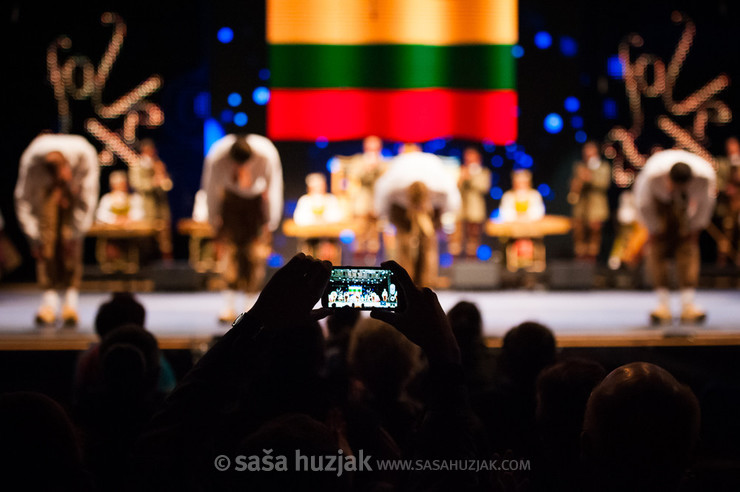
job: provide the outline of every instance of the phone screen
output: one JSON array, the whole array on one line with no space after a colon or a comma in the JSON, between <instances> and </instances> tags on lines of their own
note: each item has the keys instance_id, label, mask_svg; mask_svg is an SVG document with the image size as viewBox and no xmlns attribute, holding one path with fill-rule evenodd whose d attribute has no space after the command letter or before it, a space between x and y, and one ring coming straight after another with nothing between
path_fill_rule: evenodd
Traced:
<instances>
[{"instance_id":1,"label":"phone screen","mask_svg":"<svg viewBox=\"0 0 740 492\"><path fill-rule=\"evenodd\" d=\"M351 267L341 266L332 269L327 287L322 298L323 306L331 308L349 308L366 310L377 309L397 310L402 307L402 300L391 270L375 267Z\"/></svg>"}]
</instances>

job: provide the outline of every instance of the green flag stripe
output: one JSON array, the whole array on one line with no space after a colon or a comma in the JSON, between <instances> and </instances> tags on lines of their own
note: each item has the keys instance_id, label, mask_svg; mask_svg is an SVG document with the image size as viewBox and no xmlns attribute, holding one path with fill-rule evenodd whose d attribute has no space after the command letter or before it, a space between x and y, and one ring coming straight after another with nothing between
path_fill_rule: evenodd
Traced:
<instances>
[{"instance_id":1,"label":"green flag stripe","mask_svg":"<svg viewBox=\"0 0 740 492\"><path fill-rule=\"evenodd\" d=\"M269 46L271 85L277 88L361 88L404 89L437 87L463 89L516 89L516 65L511 53L511 45L459 45L441 46L385 44L358 45L276 44Z\"/></svg>"}]
</instances>

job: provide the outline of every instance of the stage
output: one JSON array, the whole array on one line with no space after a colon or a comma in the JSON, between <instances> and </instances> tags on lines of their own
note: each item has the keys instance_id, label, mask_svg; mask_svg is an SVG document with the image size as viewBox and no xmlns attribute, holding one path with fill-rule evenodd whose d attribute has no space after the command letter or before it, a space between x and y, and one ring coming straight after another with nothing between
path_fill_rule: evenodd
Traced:
<instances>
[{"instance_id":1,"label":"stage","mask_svg":"<svg viewBox=\"0 0 740 492\"><path fill-rule=\"evenodd\" d=\"M445 311L459 301L466 300L477 304L482 314L485 336L490 347L500 346L501 338L510 327L527 320L538 321L550 327L556 335L559 347L630 347L675 346L717 346L740 345L740 290L707 289L697 291L697 301L708 313L707 322L701 326L687 326L674 322L673 326L656 328L648 326L648 315L656 300L650 290L600 290L564 291L511 289L486 291L441 290L437 293ZM75 329L48 328L38 329L32 323L39 300L39 292L30 286L0 289L0 350L83 350L98 338L92 330L97 307L110 296L105 293L82 292L80 296L80 325ZM205 350L213 337L224 333L229 326L218 324L217 317L222 301L220 292L203 291L199 292L144 292L136 295L147 311L146 326L158 338L161 348L168 350Z\"/></svg>"}]
</instances>

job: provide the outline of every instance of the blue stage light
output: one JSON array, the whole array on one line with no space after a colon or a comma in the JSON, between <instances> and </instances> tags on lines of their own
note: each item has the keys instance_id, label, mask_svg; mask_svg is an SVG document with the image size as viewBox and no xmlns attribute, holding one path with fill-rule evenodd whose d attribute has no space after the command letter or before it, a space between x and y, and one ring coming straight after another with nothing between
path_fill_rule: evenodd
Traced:
<instances>
[{"instance_id":1,"label":"blue stage light","mask_svg":"<svg viewBox=\"0 0 740 492\"><path fill-rule=\"evenodd\" d=\"M230 94L229 94L227 98L227 101L230 106L235 107L239 106L242 102L242 96L235 92Z\"/></svg>"},{"instance_id":2,"label":"blue stage light","mask_svg":"<svg viewBox=\"0 0 740 492\"><path fill-rule=\"evenodd\" d=\"M261 86L254 89L252 96L255 103L259 105L264 105L268 103L270 99L270 90L266 87Z\"/></svg>"},{"instance_id":3,"label":"blue stage light","mask_svg":"<svg viewBox=\"0 0 740 492\"><path fill-rule=\"evenodd\" d=\"M207 154L214 142L227 135L224 129L216 119L212 118L209 118L204 121L203 131L204 145L204 156Z\"/></svg>"},{"instance_id":4,"label":"blue stage light","mask_svg":"<svg viewBox=\"0 0 740 492\"><path fill-rule=\"evenodd\" d=\"M544 127L547 132L553 134L559 133L563 127L563 122L562 118L559 114L555 113L550 113L545 117L544 122Z\"/></svg>"},{"instance_id":5,"label":"blue stage light","mask_svg":"<svg viewBox=\"0 0 740 492\"><path fill-rule=\"evenodd\" d=\"M279 268L283 266L284 264L284 259L281 255L276 253L273 253L268 256L267 263L267 265L271 268Z\"/></svg>"},{"instance_id":6,"label":"blue stage light","mask_svg":"<svg viewBox=\"0 0 740 492\"><path fill-rule=\"evenodd\" d=\"M495 221L495 220L499 219L500 215L500 209L497 208L493 210L490 215L489 218L490 219Z\"/></svg>"},{"instance_id":7,"label":"blue stage light","mask_svg":"<svg viewBox=\"0 0 740 492\"><path fill-rule=\"evenodd\" d=\"M482 261L488 261L492 256L492 249L487 245L480 245L477 249L476 254L477 258Z\"/></svg>"},{"instance_id":8,"label":"blue stage light","mask_svg":"<svg viewBox=\"0 0 740 492\"><path fill-rule=\"evenodd\" d=\"M503 191L501 187L495 186L497 187L492 187L490 193L491 198L497 200L501 199L503 195Z\"/></svg>"},{"instance_id":9,"label":"blue stage light","mask_svg":"<svg viewBox=\"0 0 740 492\"><path fill-rule=\"evenodd\" d=\"M203 118L209 117L211 110L211 96L209 92L203 91L205 92L200 92L194 97L193 104L193 109L196 116Z\"/></svg>"},{"instance_id":10,"label":"blue stage light","mask_svg":"<svg viewBox=\"0 0 740 492\"><path fill-rule=\"evenodd\" d=\"M443 253L441 254L440 255L440 267L443 268L449 268L452 266L454 259L453 255L449 253Z\"/></svg>"},{"instance_id":11,"label":"blue stage light","mask_svg":"<svg viewBox=\"0 0 740 492\"><path fill-rule=\"evenodd\" d=\"M511 53L514 58L518 59L524 56L525 51L523 47L519 45L513 45L511 49Z\"/></svg>"},{"instance_id":12,"label":"blue stage light","mask_svg":"<svg viewBox=\"0 0 740 492\"><path fill-rule=\"evenodd\" d=\"M484 140L483 143L483 147L486 152L494 152L496 147L496 146L492 141L488 140Z\"/></svg>"},{"instance_id":13,"label":"blue stage light","mask_svg":"<svg viewBox=\"0 0 740 492\"><path fill-rule=\"evenodd\" d=\"M234 116L233 120L235 125L242 127L246 125L248 121L248 116L243 112L237 112Z\"/></svg>"},{"instance_id":14,"label":"blue stage light","mask_svg":"<svg viewBox=\"0 0 740 492\"><path fill-rule=\"evenodd\" d=\"M355 234L353 230L349 229L345 229L340 232L339 238L340 240L343 244L350 244L354 241L355 237Z\"/></svg>"},{"instance_id":15,"label":"blue stage light","mask_svg":"<svg viewBox=\"0 0 740 492\"><path fill-rule=\"evenodd\" d=\"M565 98L564 104L564 108L569 112L573 113L577 112L580 108L580 103L579 99L573 96L572 96Z\"/></svg>"},{"instance_id":16,"label":"blue stage light","mask_svg":"<svg viewBox=\"0 0 740 492\"><path fill-rule=\"evenodd\" d=\"M217 38L221 43L226 44L230 43L234 37L234 33L232 29L228 27L223 27L218 30L217 34Z\"/></svg>"},{"instance_id":17,"label":"blue stage light","mask_svg":"<svg viewBox=\"0 0 740 492\"><path fill-rule=\"evenodd\" d=\"M323 149L327 147L328 145L328 140L326 137L320 136L316 138L315 143L316 147Z\"/></svg>"},{"instance_id":18,"label":"blue stage light","mask_svg":"<svg viewBox=\"0 0 740 492\"><path fill-rule=\"evenodd\" d=\"M533 165L533 159L530 155L526 154L523 154L519 159L517 162L521 168L531 168Z\"/></svg>"},{"instance_id":19,"label":"blue stage light","mask_svg":"<svg viewBox=\"0 0 740 492\"><path fill-rule=\"evenodd\" d=\"M265 68L259 70L258 75L259 79L264 81L269 80L271 74L269 69Z\"/></svg>"},{"instance_id":20,"label":"blue stage light","mask_svg":"<svg viewBox=\"0 0 740 492\"><path fill-rule=\"evenodd\" d=\"M225 123L230 123L232 122L234 117L234 113L232 110L226 109L220 113L220 119L222 123L227 124Z\"/></svg>"},{"instance_id":21,"label":"blue stage light","mask_svg":"<svg viewBox=\"0 0 740 492\"><path fill-rule=\"evenodd\" d=\"M548 32L544 31L539 31L541 32L536 33L534 38L534 42L537 48L542 49L547 49L551 47L552 43L552 36Z\"/></svg>"},{"instance_id":22,"label":"blue stage light","mask_svg":"<svg viewBox=\"0 0 740 492\"><path fill-rule=\"evenodd\" d=\"M549 185L542 183L544 184L540 184L537 188L538 192L545 198L549 197L551 193L551 189Z\"/></svg>"},{"instance_id":23,"label":"blue stage light","mask_svg":"<svg viewBox=\"0 0 740 492\"><path fill-rule=\"evenodd\" d=\"M580 130L575 133L575 138L576 142L581 143L585 143L587 139L587 135L584 131Z\"/></svg>"},{"instance_id":24,"label":"blue stage light","mask_svg":"<svg viewBox=\"0 0 740 492\"><path fill-rule=\"evenodd\" d=\"M431 153L435 153L445 147L447 142L444 138L439 138L437 139L431 140L423 144L423 151Z\"/></svg>"},{"instance_id":25,"label":"blue stage light","mask_svg":"<svg viewBox=\"0 0 740 492\"><path fill-rule=\"evenodd\" d=\"M340 170L340 163L336 157L333 157L328 160L326 164L326 168L329 173L333 173Z\"/></svg>"},{"instance_id":26,"label":"blue stage light","mask_svg":"<svg viewBox=\"0 0 740 492\"><path fill-rule=\"evenodd\" d=\"M613 55L607 58L607 72L610 77L617 79L623 78L623 66L621 61L618 55Z\"/></svg>"},{"instance_id":27,"label":"blue stage light","mask_svg":"<svg viewBox=\"0 0 740 492\"><path fill-rule=\"evenodd\" d=\"M492 167L497 168L499 168L503 166L504 160L502 156L498 155L494 155L491 159L491 163Z\"/></svg>"},{"instance_id":28,"label":"blue stage light","mask_svg":"<svg viewBox=\"0 0 740 492\"><path fill-rule=\"evenodd\" d=\"M605 118L610 119L616 119L618 112L617 104L615 100L610 98L605 98L603 102L603 113Z\"/></svg>"},{"instance_id":29,"label":"blue stage light","mask_svg":"<svg viewBox=\"0 0 740 492\"><path fill-rule=\"evenodd\" d=\"M285 200L284 207L284 217L293 217L295 210L297 206L297 200Z\"/></svg>"},{"instance_id":30,"label":"blue stage light","mask_svg":"<svg viewBox=\"0 0 740 492\"><path fill-rule=\"evenodd\" d=\"M571 118L571 126L575 129L579 129L583 128L583 123L584 125L583 118L580 116L576 115Z\"/></svg>"},{"instance_id":31,"label":"blue stage light","mask_svg":"<svg viewBox=\"0 0 740 492\"><path fill-rule=\"evenodd\" d=\"M567 36L561 36L559 43L560 50L563 56L568 57L573 57L577 54L578 50L578 45L575 39L571 37Z\"/></svg>"}]
</instances>

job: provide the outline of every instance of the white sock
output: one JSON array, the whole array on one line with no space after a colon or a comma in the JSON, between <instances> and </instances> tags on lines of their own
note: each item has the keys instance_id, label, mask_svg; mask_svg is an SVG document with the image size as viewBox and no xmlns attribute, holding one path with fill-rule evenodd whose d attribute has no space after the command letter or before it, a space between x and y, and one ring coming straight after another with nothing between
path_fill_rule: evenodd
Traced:
<instances>
[{"instance_id":1,"label":"white sock","mask_svg":"<svg viewBox=\"0 0 740 492\"><path fill-rule=\"evenodd\" d=\"M691 288L686 288L681 290L680 297L682 306L694 305L695 293L695 289Z\"/></svg>"},{"instance_id":2,"label":"white sock","mask_svg":"<svg viewBox=\"0 0 740 492\"><path fill-rule=\"evenodd\" d=\"M60 302L59 294L54 289L50 289L43 292L42 298L42 304L41 302L42 307L49 307L55 312L58 310Z\"/></svg>"},{"instance_id":3,"label":"white sock","mask_svg":"<svg viewBox=\"0 0 740 492\"><path fill-rule=\"evenodd\" d=\"M670 303L670 291L666 288L657 288L655 291L657 295L659 305L662 306L669 307Z\"/></svg>"},{"instance_id":4,"label":"white sock","mask_svg":"<svg viewBox=\"0 0 740 492\"><path fill-rule=\"evenodd\" d=\"M78 289L74 288L68 288L65 293L64 304L67 308L68 307L72 308L76 310L78 306L79 302L79 293Z\"/></svg>"},{"instance_id":5,"label":"white sock","mask_svg":"<svg viewBox=\"0 0 740 492\"><path fill-rule=\"evenodd\" d=\"M235 306L236 294L234 290L228 289L223 291L224 303L224 311L235 311Z\"/></svg>"}]
</instances>

